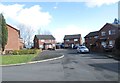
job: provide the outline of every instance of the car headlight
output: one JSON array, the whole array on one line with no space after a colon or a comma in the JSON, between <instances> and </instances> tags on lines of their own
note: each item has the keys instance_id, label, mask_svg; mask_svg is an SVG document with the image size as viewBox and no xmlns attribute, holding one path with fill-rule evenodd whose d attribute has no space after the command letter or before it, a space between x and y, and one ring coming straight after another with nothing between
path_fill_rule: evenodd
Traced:
<instances>
[{"instance_id":1,"label":"car headlight","mask_svg":"<svg viewBox=\"0 0 120 83\"><path fill-rule=\"evenodd\" d=\"M84 52L84 50L79 50L82 52Z\"/></svg>"}]
</instances>

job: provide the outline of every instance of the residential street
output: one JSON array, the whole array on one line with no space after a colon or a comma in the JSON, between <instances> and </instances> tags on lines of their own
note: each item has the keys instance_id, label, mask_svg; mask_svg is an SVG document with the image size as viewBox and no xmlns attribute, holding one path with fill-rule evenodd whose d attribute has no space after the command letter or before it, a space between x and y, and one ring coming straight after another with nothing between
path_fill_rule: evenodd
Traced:
<instances>
[{"instance_id":1,"label":"residential street","mask_svg":"<svg viewBox=\"0 0 120 83\"><path fill-rule=\"evenodd\" d=\"M118 81L118 61L107 57L102 54L97 54L93 53L87 54L78 54L76 51L76 50L59 49L59 50L48 52L50 51L44 51L48 53L48 54L53 52L55 55L55 53L59 54L64 55L64 58L62 59L52 61L44 62L40 63L32 64L17 66L6 67L2 67L2 77L3 81Z\"/></svg>"}]
</instances>

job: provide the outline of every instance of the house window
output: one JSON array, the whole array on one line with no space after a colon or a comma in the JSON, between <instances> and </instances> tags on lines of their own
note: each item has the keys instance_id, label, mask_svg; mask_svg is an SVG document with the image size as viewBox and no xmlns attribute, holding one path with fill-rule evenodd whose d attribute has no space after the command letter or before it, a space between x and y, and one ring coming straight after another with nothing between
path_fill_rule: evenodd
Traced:
<instances>
[{"instance_id":1,"label":"house window","mask_svg":"<svg viewBox=\"0 0 120 83\"><path fill-rule=\"evenodd\" d=\"M115 30L109 30L109 35L114 35L115 34Z\"/></svg>"},{"instance_id":2,"label":"house window","mask_svg":"<svg viewBox=\"0 0 120 83\"><path fill-rule=\"evenodd\" d=\"M106 34L106 32L101 32L101 36L105 36Z\"/></svg>"},{"instance_id":3,"label":"house window","mask_svg":"<svg viewBox=\"0 0 120 83\"><path fill-rule=\"evenodd\" d=\"M45 42L45 40L41 40L41 42Z\"/></svg>"},{"instance_id":4,"label":"house window","mask_svg":"<svg viewBox=\"0 0 120 83\"><path fill-rule=\"evenodd\" d=\"M95 36L93 37L97 39L98 37L99 36Z\"/></svg>"},{"instance_id":5,"label":"house window","mask_svg":"<svg viewBox=\"0 0 120 83\"><path fill-rule=\"evenodd\" d=\"M55 46L55 44L51 44L53 45L54 48Z\"/></svg>"},{"instance_id":6,"label":"house window","mask_svg":"<svg viewBox=\"0 0 120 83\"><path fill-rule=\"evenodd\" d=\"M109 43L109 45L114 45L115 41L114 40L110 40Z\"/></svg>"},{"instance_id":7,"label":"house window","mask_svg":"<svg viewBox=\"0 0 120 83\"><path fill-rule=\"evenodd\" d=\"M54 42L54 40L50 40L53 42Z\"/></svg>"},{"instance_id":8,"label":"house window","mask_svg":"<svg viewBox=\"0 0 120 83\"><path fill-rule=\"evenodd\" d=\"M52 40L49 40L49 42L52 42Z\"/></svg>"},{"instance_id":9,"label":"house window","mask_svg":"<svg viewBox=\"0 0 120 83\"><path fill-rule=\"evenodd\" d=\"M113 41L111 39L109 42L109 45L112 45L113 43Z\"/></svg>"},{"instance_id":10,"label":"house window","mask_svg":"<svg viewBox=\"0 0 120 83\"><path fill-rule=\"evenodd\" d=\"M74 41L78 41L78 39L74 39Z\"/></svg>"},{"instance_id":11,"label":"house window","mask_svg":"<svg viewBox=\"0 0 120 83\"><path fill-rule=\"evenodd\" d=\"M68 41L69 41L69 39L65 40Z\"/></svg>"},{"instance_id":12,"label":"house window","mask_svg":"<svg viewBox=\"0 0 120 83\"><path fill-rule=\"evenodd\" d=\"M40 47L42 50L43 46L44 45L39 45L39 49Z\"/></svg>"},{"instance_id":13,"label":"house window","mask_svg":"<svg viewBox=\"0 0 120 83\"><path fill-rule=\"evenodd\" d=\"M106 46L106 42L101 42L101 44L104 48Z\"/></svg>"},{"instance_id":14,"label":"house window","mask_svg":"<svg viewBox=\"0 0 120 83\"><path fill-rule=\"evenodd\" d=\"M89 37L89 39L92 39L92 37Z\"/></svg>"}]
</instances>

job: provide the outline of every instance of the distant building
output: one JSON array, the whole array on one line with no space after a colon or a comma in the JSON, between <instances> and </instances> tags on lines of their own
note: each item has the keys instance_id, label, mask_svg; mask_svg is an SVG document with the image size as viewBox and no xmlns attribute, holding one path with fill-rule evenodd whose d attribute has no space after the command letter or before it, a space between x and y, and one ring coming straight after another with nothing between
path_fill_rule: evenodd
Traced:
<instances>
[{"instance_id":1,"label":"distant building","mask_svg":"<svg viewBox=\"0 0 120 83\"><path fill-rule=\"evenodd\" d=\"M55 49L55 42L56 44L55 38L51 35L35 35L33 42L34 42L34 48L42 49L46 49L53 48L54 47Z\"/></svg>"},{"instance_id":2,"label":"distant building","mask_svg":"<svg viewBox=\"0 0 120 83\"><path fill-rule=\"evenodd\" d=\"M7 43L5 47L5 51L14 50L18 50L22 49L24 44L23 43L22 38L20 38L20 30L18 30L10 25L7 24L8 34L8 39Z\"/></svg>"},{"instance_id":3,"label":"distant building","mask_svg":"<svg viewBox=\"0 0 120 83\"><path fill-rule=\"evenodd\" d=\"M95 46L97 45L98 40L99 36L98 35L99 31L93 31L95 32L91 32L84 37L85 39L85 45L90 49ZM93 50L96 48L92 49Z\"/></svg>"},{"instance_id":4,"label":"distant building","mask_svg":"<svg viewBox=\"0 0 120 83\"><path fill-rule=\"evenodd\" d=\"M96 50L101 51L103 48L104 47L108 45L110 45L114 46L115 44L115 40L118 36L119 34L120 36L120 24L116 24L106 23L99 31L91 32L84 37L85 38L85 42L86 46L90 48L92 50Z\"/></svg>"},{"instance_id":5,"label":"distant building","mask_svg":"<svg viewBox=\"0 0 120 83\"><path fill-rule=\"evenodd\" d=\"M75 34L73 35L65 35L64 38L64 47L67 48L72 48L73 46L77 46L82 44L82 41L81 34Z\"/></svg>"}]
</instances>

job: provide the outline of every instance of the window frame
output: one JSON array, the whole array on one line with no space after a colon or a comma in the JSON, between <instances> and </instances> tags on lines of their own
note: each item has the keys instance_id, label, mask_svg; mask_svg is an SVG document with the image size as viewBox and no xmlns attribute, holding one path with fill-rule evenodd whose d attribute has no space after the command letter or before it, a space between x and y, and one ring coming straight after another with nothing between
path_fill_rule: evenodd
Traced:
<instances>
[{"instance_id":1,"label":"window frame","mask_svg":"<svg viewBox=\"0 0 120 83\"><path fill-rule=\"evenodd\" d=\"M101 36L106 36L106 32L104 31L102 31L101 34Z\"/></svg>"}]
</instances>

